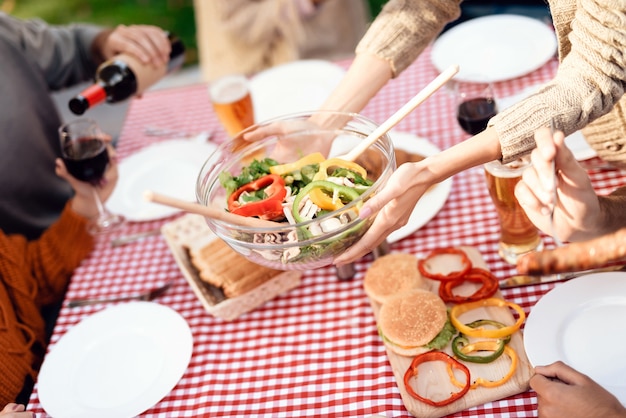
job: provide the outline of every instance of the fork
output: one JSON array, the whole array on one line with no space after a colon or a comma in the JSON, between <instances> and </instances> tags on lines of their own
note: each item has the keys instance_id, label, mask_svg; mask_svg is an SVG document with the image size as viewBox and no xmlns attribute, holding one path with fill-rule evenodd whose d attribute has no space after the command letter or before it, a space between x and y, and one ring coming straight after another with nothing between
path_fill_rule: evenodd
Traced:
<instances>
[{"instance_id":1,"label":"fork","mask_svg":"<svg viewBox=\"0 0 626 418\"><path fill-rule=\"evenodd\" d=\"M142 292L130 295L105 298L98 298L76 299L70 300L68 304L69 308L105 303L125 301L135 300L144 301L151 301L163 295L173 284L175 280L170 280L158 287Z\"/></svg>"},{"instance_id":2,"label":"fork","mask_svg":"<svg viewBox=\"0 0 626 418\"><path fill-rule=\"evenodd\" d=\"M149 125L144 127L144 134L148 136L161 137L178 137L187 138L201 143L209 140L213 135L213 131L190 132L183 130L172 129L164 128L156 126Z\"/></svg>"},{"instance_id":3,"label":"fork","mask_svg":"<svg viewBox=\"0 0 626 418\"><path fill-rule=\"evenodd\" d=\"M555 226L554 220L554 216L558 202L557 177L556 166L555 159L556 161L556 156L551 160L552 190L552 204L550 210L550 224L552 236L556 246L559 247L563 246L562 242L558 237ZM551 136L553 139L556 130L554 120L550 119L550 126Z\"/></svg>"}]
</instances>

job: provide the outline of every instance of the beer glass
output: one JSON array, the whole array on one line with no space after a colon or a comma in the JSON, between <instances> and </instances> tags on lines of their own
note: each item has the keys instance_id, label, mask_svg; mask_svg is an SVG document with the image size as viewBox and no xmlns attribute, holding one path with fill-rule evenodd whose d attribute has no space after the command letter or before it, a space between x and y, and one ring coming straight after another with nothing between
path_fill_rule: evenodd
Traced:
<instances>
[{"instance_id":1,"label":"beer glass","mask_svg":"<svg viewBox=\"0 0 626 418\"><path fill-rule=\"evenodd\" d=\"M209 93L213 108L225 130L231 138L237 135L241 131L254 124L254 110L248 82L245 76L241 75L230 75L218 79L211 83L209 87Z\"/></svg>"},{"instance_id":2,"label":"beer glass","mask_svg":"<svg viewBox=\"0 0 626 418\"><path fill-rule=\"evenodd\" d=\"M543 249L543 243L537 229L527 216L514 195L515 186L521 179L523 171L531 164L529 158L523 158L505 165L496 160L484 165L488 190L498 214L501 229L499 247L499 255L508 263L515 264L519 256L525 253Z\"/></svg>"}]
</instances>

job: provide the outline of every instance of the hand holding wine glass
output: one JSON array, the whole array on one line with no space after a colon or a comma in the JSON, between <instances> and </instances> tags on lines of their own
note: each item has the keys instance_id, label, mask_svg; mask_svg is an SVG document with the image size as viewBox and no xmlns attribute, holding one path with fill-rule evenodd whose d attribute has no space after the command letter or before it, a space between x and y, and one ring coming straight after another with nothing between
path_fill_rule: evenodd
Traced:
<instances>
[{"instance_id":1,"label":"hand holding wine glass","mask_svg":"<svg viewBox=\"0 0 626 418\"><path fill-rule=\"evenodd\" d=\"M59 129L61 148L62 160L57 162L56 173L60 176L70 182L76 193L73 204L75 209L87 216L91 213L95 215L89 227L89 231L94 234L107 232L121 225L124 221L122 216L110 213L104 206L102 202L110 196L117 180L117 165L112 147L108 145L104 135L99 128L96 122L90 119L79 119L62 125Z\"/></svg>"}]
</instances>

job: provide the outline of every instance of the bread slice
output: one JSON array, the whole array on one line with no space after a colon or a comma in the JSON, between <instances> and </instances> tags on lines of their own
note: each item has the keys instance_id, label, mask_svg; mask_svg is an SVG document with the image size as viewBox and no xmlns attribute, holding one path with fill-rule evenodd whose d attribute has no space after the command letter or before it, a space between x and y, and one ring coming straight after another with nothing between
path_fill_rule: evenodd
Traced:
<instances>
[{"instance_id":1,"label":"bread slice","mask_svg":"<svg viewBox=\"0 0 626 418\"><path fill-rule=\"evenodd\" d=\"M220 239L214 239L202 247L190 250L191 262L198 271L199 276L202 281L222 289L226 297L232 298L248 292L284 272L257 265L236 252Z\"/></svg>"},{"instance_id":2,"label":"bread slice","mask_svg":"<svg viewBox=\"0 0 626 418\"><path fill-rule=\"evenodd\" d=\"M439 296L429 291L421 289L411 289L390 296L380 308L378 319L379 331L386 346L394 352L400 355L410 357L432 350L425 346L435 338L443 329L447 320L447 309L445 304Z\"/></svg>"},{"instance_id":3,"label":"bread slice","mask_svg":"<svg viewBox=\"0 0 626 418\"><path fill-rule=\"evenodd\" d=\"M390 253L375 260L367 271L364 277L363 286L366 293L371 299L381 304L383 304L387 298L396 293L405 291L416 288L426 289L427 285L418 270L417 265L418 260L414 255L405 253Z\"/></svg>"}]
</instances>

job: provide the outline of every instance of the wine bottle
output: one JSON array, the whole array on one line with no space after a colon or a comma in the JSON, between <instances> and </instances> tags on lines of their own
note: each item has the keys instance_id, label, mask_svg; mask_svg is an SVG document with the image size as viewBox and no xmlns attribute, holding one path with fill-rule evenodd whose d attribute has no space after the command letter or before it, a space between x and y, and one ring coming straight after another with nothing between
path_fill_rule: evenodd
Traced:
<instances>
[{"instance_id":1,"label":"wine bottle","mask_svg":"<svg viewBox=\"0 0 626 418\"><path fill-rule=\"evenodd\" d=\"M171 44L171 50L168 65L157 68L150 64L145 64L129 54L120 54L101 64L96 71L95 82L69 101L69 107L72 112L81 116L86 110L103 102L114 103L122 101L134 95L142 93L168 73L183 66L185 48L180 38L170 33L168 37Z\"/></svg>"}]
</instances>

